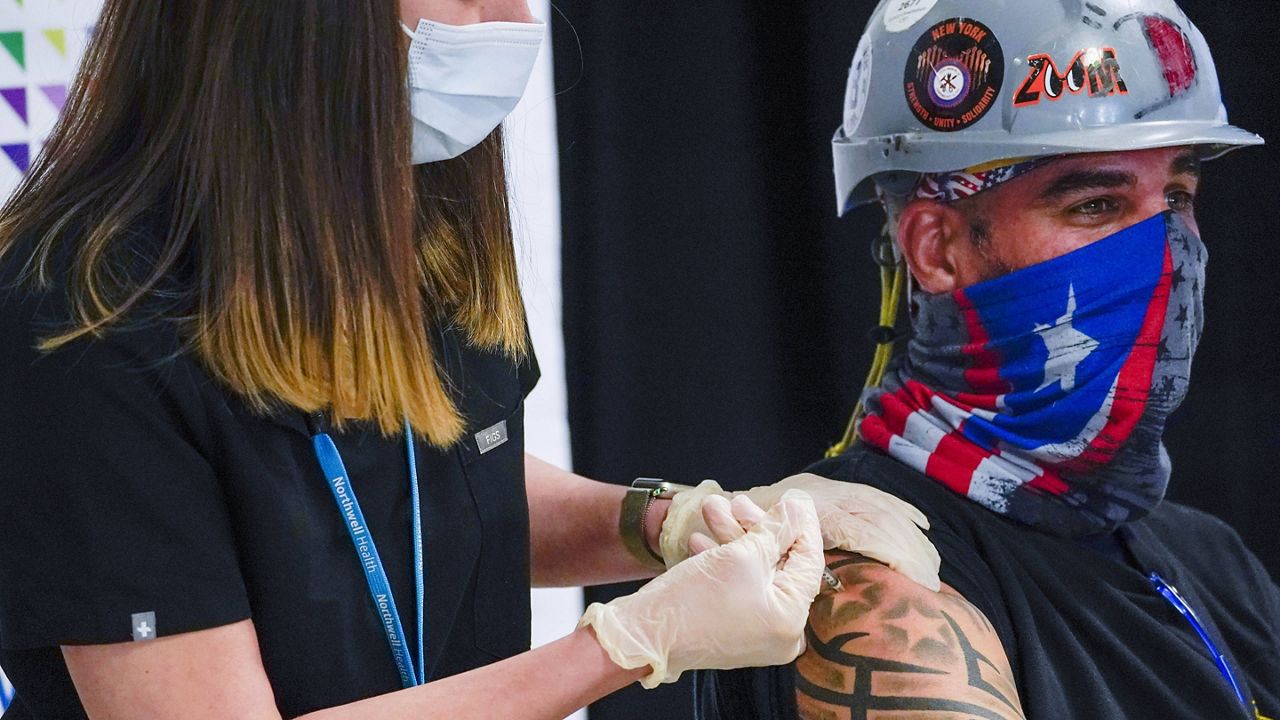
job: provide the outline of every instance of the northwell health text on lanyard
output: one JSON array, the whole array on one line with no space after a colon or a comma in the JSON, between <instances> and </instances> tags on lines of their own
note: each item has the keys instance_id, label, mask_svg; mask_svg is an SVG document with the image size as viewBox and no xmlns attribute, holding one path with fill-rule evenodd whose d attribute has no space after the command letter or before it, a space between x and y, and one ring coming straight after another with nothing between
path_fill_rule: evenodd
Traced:
<instances>
[{"instance_id":1,"label":"northwell health text on lanyard","mask_svg":"<svg viewBox=\"0 0 1280 720\"><path fill-rule=\"evenodd\" d=\"M425 683L424 641L424 574L420 498L414 445L411 427L405 423L405 438L411 497L417 620L416 664L406 642L402 624L385 570L342 459L331 437L320 429L316 417L308 416L307 421L316 455L349 533L366 578L370 594L383 626L403 687L408 689Z\"/></svg>"}]
</instances>

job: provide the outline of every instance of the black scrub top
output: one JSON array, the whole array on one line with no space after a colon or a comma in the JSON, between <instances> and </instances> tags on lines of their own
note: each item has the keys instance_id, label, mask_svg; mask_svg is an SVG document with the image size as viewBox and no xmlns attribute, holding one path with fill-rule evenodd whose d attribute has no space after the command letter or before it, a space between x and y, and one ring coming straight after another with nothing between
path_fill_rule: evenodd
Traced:
<instances>
[{"instance_id":1,"label":"black scrub top","mask_svg":"<svg viewBox=\"0 0 1280 720\"><path fill-rule=\"evenodd\" d=\"M18 692L5 720L84 717L58 646L132 642L135 613L155 613L155 630L163 637L252 619L279 710L286 718L398 690L401 682L347 529L314 454L303 416L291 411L261 417L214 381L161 321L42 354L32 348L53 320L66 317L60 291L38 295L11 288L11 273L0 268L0 532L0 664ZM463 441L448 450L416 445L424 539L426 676L435 680L526 651L530 643L528 511L523 468L523 400L538 378L536 360L516 363L502 354L472 348L458 331L439 331L437 350L469 428ZM417 634L412 559L410 498L405 441L363 426L332 433L380 553L414 654ZM482 453L475 434L505 422L508 440Z\"/></svg>"}]
</instances>

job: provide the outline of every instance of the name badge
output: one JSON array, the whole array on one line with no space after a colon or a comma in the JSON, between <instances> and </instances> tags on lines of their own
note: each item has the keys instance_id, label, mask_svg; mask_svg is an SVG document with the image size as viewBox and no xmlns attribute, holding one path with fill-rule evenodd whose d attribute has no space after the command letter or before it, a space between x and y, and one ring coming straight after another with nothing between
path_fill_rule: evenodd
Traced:
<instances>
[{"instance_id":1,"label":"name badge","mask_svg":"<svg viewBox=\"0 0 1280 720\"><path fill-rule=\"evenodd\" d=\"M506 420L500 422L476 434L475 438L480 454L483 455L506 443L509 438Z\"/></svg>"}]
</instances>

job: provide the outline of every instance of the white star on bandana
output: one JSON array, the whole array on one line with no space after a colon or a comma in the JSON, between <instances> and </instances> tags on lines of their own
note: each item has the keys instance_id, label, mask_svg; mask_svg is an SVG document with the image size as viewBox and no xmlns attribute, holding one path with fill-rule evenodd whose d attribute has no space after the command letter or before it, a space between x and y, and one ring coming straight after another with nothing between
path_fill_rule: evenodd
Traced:
<instances>
[{"instance_id":1,"label":"white star on bandana","mask_svg":"<svg viewBox=\"0 0 1280 720\"><path fill-rule=\"evenodd\" d=\"M1076 369L1091 353L1099 348L1098 341L1075 329L1073 325L1074 314L1077 306L1074 291L1074 285L1070 285L1066 313L1052 325L1037 325L1035 329L1044 342L1048 351L1048 357L1045 364L1044 381L1036 392L1046 389L1056 382L1061 383L1062 391L1072 391L1075 386Z\"/></svg>"}]
</instances>

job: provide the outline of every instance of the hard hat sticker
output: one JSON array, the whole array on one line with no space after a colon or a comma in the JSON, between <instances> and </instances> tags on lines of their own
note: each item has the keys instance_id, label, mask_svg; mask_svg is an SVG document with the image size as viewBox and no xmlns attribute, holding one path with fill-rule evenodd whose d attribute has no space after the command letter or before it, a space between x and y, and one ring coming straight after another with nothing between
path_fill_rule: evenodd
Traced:
<instances>
[{"instance_id":1,"label":"hard hat sticker","mask_svg":"<svg viewBox=\"0 0 1280 720\"><path fill-rule=\"evenodd\" d=\"M1177 24L1165 17L1152 15L1141 17L1144 31L1159 62L1169 88L1170 97L1176 98L1186 93L1198 83L1198 66L1191 40Z\"/></svg>"},{"instance_id":2,"label":"hard hat sticker","mask_svg":"<svg viewBox=\"0 0 1280 720\"><path fill-rule=\"evenodd\" d=\"M845 105L844 130L847 135L853 135L861 123L870 93L873 50L869 35L864 35L855 54L848 81Z\"/></svg>"},{"instance_id":3,"label":"hard hat sticker","mask_svg":"<svg viewBox=\"0 0 1280 720\"><path fill-rule=\"evenodd\" d=\"M1002 47L990 29L982 23L968 19L956 18L939 22L922 35L909 55L905 75L905 91L907 103L918 120L930 129L945 132L962 130L979 121L995 104L1003 84L1005 68Z\"/></svg>"},{"instance_id":4,"label":"hard hat sticker","mask_svg":"<svg viewBox=\"0 0 1280 720\"><path fill-rule=\"evenodd\" d=\"M886 6L883 17L883 21L887 32L902 32L912 27L933 9L939 0L895 0Z\"/></svg>"},{"instance_id":5,"label":"hard hat sticker","mask_svg":"<svg viewBox=\"0 0 1280 720\"><path fill-rule=\"evenodd\" d=\"M1051 55L1047 54L1036 54L1028 57L1029 74L1014 96L1013 104L1017 107L1037 105L1044 99L1056 101L1068 94L1078 95L1087 89L1089 97L1104 97L1117 94L1128 94L1128 88L1122 76L1120 64L1114 48L1087 48L1076 53L1064 72L1060 72Z\"/></svg>"},{"instance_id":6,"label":"hard hat sticker","mask_svg":"<svg viewBox=\"0 0 1280 720\"><path fill-rule=\"evenodd\" d=\"M1121 18L1114 26L1117 30L1130 21L1139 21L1168 87L1168 98L1138 112L1135 117L1141 119L1151 113L1166 107L1198 86L1199 82L1199 66L1191 39L1177 23L1163 16L1138 13Z\"/></svg>"}]
</instances>

